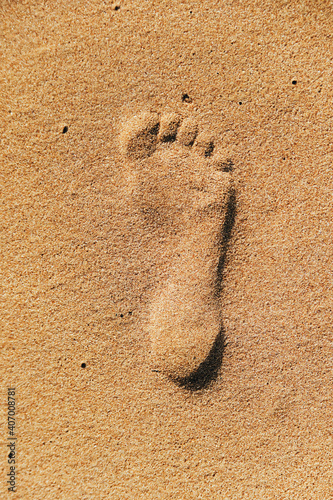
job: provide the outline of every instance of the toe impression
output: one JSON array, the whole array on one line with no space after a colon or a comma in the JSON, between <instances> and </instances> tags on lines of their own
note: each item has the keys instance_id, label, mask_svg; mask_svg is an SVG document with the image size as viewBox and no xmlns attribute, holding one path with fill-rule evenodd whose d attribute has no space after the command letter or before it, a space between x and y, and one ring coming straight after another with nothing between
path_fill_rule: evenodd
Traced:
<instances>
[{"instance_id":1,"label":"toe impression","mask_svg":"<svg viewBox=\"0 0 333 500\"><path fill-rule=\"evenodd\" d=\"M182 145L187 146L191 146L194 142L198 132L198 126L196 122L192 119L190 118L186 118L183 122L179 129L177 136L177 139Z\"/></svg>"},{"instance_id":2,"label":"toe impression","mask_svg":"<svg viewBox=\"0 0 333 500\"><path fill-rule=\"evenodd\" d=\"M201 156L205 157L209 157L212 155L214 148L214 139L212 135L204 132L199 134L194 144L193 149L195 152Z\"/></svg>"},{"instance_id":3,"label":"toe impression","mask_svg":"<svg viewBox=\"0 0 333 500\"><path fill-rule=\"evenodd\" d=\"M170 142L175 140L177 133L177 131L181 121L181 117L175 113L168 113L161 117L159 134L158 139L161 142Z\"/></svg>"},{"instance_id":4,"label":"toe impression","mask_svg":"<svg viewBox=\"0 0 333 500\"><path fill-rule=\"evenodd\" d=\"M152 113L142 113L128 121L120 136L120 146L123 154L132 160L142 159L150 156L155 151L157 143L157 139L159 128L159 115Z\"/></svg>"}]
</instances>

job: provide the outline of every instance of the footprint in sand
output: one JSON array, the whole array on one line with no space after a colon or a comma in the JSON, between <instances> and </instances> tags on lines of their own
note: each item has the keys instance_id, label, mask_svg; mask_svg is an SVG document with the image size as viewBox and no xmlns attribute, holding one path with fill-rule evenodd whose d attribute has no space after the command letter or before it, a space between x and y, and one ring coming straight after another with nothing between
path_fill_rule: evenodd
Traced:
<instances>
[{"instance_id":1,"label":"footprint in sand","mask_svg":"<svg viewBox=\"0 0 333 500\"><path fill-rule=\"evenodd\" d=\"M155 290L150 303L148 324L154 368L167 374L170 378L180 381L189 379L209 357L213 346L221 332L222 324L218 282L218 268L223 250L222 239L222 230L226 217L231 190L231 178L226 161L214 152L214 141L208 133L199 132L197 123L190 118L184 119L173 113L160 116L152 113L144 113L129 120L120 136L120 147L136 176L136 184L133 195L148 225L161 232L173 248L168 277Z\"/></svg>"}]
</instances>

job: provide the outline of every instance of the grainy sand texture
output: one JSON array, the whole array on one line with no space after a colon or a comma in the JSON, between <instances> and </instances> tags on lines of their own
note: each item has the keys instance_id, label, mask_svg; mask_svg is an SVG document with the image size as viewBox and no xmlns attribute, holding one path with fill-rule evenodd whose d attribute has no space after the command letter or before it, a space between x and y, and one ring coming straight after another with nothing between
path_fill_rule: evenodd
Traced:
<instances>
[{"instance_id":1,"label":"grainy sand texture","mask_svg":"<svg viewBox=\"0 0 333 500\"><path fill-rule=\"evenodd\" d=\"M165 0L0 1L1 37L0 104L1 172L1 327L0 498L19 500L328 500L333 498L332 372L333 366L332 305L333 90L332 63L333 4L327 0ZM10 447L8 389L15 388L15 446ZM15 492L8 492L7 475L15 459Z\"/></svg>"}]
</instances>

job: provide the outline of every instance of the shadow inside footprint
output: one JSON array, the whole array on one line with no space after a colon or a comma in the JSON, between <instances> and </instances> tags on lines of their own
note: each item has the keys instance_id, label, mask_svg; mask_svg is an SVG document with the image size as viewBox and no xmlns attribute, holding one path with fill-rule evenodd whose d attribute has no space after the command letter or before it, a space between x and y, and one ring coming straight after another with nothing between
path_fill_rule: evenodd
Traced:
<instances>
[{"instance_id":1,"label":"shadow inside footprint","mask_svg":"<svg viewBox=\"0 0 333 500\"><path fill-rule=\"evenodd\" d=\"M217 378L220 367L222 363L223 355L225 347L225 335L222 328L220 332L217 336L209 354L205 360L200 364L197 370L187 377L182 379L177 379L176 382L182 387L191 391L197 391L205 388L213 381Z\"/></svg>"},{"instance_id":2,"label":"shadow inside footprint","mask_svg":"<svg viewBox=\"0 0 333 500\"><path fill-rule=\"evenodd\" d=\"M197 391L205 388L216 379L223 360L223 356L226 344L225 339L225 333L223 327L222 327L206 359L199 365L198 369L186 378L175 380L179 385L190 391ZM220 293L222 288L222 280L225 263L227 248L231 235L232 229L234 225L236 214L236 199L235 192L232 190L229 200L226 217L221 234L221 247L222 251L218 266L218 275L217 292Z\"/></svg>"},{"instance_id":3,"label":"shadow inside footprint","mask_svg":"<svg viewBox=\"0 0 333 500\"><path fill-rule=\"evenodd\" d=\"M218 265L217 274L217 290L220 295L222 288L223 274L224 270L227 251L228 245L231 235L232 231L235 221L237 208L236 203L236 197L235 192L232 188L230 195L227 211L224 223L221 234L221 254Z\"/></svg>"}]
</instances>

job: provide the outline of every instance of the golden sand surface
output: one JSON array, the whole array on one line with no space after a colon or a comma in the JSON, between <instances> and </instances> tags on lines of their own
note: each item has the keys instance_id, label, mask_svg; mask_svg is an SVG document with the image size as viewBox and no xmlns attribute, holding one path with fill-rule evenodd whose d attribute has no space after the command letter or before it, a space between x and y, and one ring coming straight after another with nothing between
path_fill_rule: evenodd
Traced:
<instances>
[{"instance_id":1,"label":"golden sand surface","mask_svg":"<svg viewBox=\"0 0 333 500\"><path fill-rule=\"evenodd\" d=\"M0 120L1 136L1 402L1 498L19 500L173 500L285 500L328 500L333 498L332 372L333 364L332 311L332 157L332 61L333 5L329 0L130 0L44 1L2 0L0 4L1 26ZM232 185L228 215L221 209L219 252L204 223L181 222L192 206L190 195L203 197L217 186L202 174L203 160L172 142L153 154L155 135L139 144L148 159L128 155L139 139L130 124L144 113L160 117L159 138L172 134L161 117L175 116L214 137L215 150L226 160ZM184 371L176 358L184 345L166 335L161 345L155 310L171 311L168 292L178 280L182 282L180 303L174 307L207 314L207 323L201 322L198 343L193 328L186 335L204 370L184 383L170 375L187 376L193 360ZM221 333L213 340L208 278L189 277L189 262L201 273L197 257L181 259L200 250L212 260L221 281L213 299L221 312ZM7 389L15 386L16 492L7 492L8 458ZM189 129L180 136L183 148L192 148ZM147 189L136 189L146 184L138 174L142 164L148 173ZM170 164L180 169L165 182ZM192 144L196 151L209 140ZM163 312L163 321L178 314Z\"/></svg>"}]
</instances>

